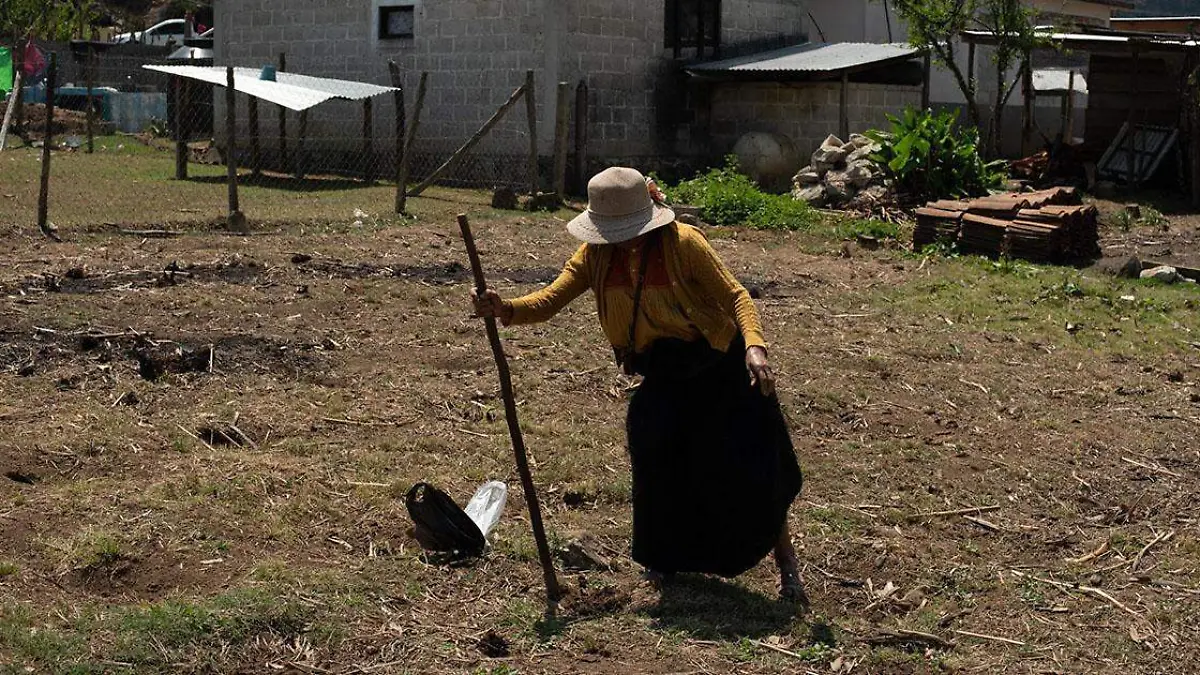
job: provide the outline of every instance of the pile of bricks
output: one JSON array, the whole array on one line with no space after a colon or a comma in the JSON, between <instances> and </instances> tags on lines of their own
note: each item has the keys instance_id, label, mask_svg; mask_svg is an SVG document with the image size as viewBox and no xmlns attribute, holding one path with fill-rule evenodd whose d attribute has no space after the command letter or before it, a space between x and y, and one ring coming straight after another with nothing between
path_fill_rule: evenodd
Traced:
<instances>
[{"instance_id":1,"label":"pile of bricks","mask_svg":"<svg viewBox=\"0 0 1200 675\"><path fill-rule=\"evenodd\" d=\"M939 242L953 243L964 253L1025 259L1036 262L1057 263L1084 260L1098 255L1098 212L1094 206L1081 204L1080 196L1074 188L1054 188L1035 192L994 195L972 200L942 200L931 202L916 212L917 220L913 241L915 249Z\"/></svg>"}]
</instances>

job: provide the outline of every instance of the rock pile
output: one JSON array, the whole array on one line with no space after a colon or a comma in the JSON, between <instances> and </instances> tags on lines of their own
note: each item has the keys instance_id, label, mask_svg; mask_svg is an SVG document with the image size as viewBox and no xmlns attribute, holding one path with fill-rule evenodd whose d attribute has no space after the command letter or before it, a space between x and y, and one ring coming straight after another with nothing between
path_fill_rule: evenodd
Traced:
<instances>
[{"instance_id":1,"label":"rock pile","mask_svg":"<svg viewBox=\"0 0 1200 675\"><path fill-rule=\"evenodd\" d=\"M828 136L811 157L811 164L802 168L793 179L792 197L814 205L845 206L870 205L881 201L889 195L891 185L878 165L869 158L880 149L879 145L867 137L854 133L846 143L833 135Z\"/></svg>"}]
</instances>

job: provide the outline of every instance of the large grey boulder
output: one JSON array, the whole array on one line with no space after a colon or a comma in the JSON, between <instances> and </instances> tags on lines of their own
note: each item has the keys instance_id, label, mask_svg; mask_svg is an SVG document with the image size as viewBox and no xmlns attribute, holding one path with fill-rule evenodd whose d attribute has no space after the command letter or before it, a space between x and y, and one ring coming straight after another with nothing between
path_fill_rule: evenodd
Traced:
<instances>
[{"instance_id":1,"label":"large grey boulder","mask_svg":"<svg viewBox=\"0 0 1200 675\"><path fill-rule=\"evenodd\" d=\"M824 203L826 199L826 190L824 186L820 185L810 185L812 186L798 187L792 192L793 198L800 201L804 201L813 205L820 205Z\"/></svg>"}]
</instances>

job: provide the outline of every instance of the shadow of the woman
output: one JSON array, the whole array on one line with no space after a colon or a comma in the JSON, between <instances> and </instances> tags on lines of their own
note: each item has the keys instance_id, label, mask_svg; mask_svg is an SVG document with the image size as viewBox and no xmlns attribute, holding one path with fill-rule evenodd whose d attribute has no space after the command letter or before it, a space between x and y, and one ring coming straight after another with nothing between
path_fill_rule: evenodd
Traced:
<instances>
[{"instance_id":1,"label":"shadow of the woman","mask_svg":"<svg viewBox=\"0 0 1200 675\"><path fill-rule=\"evenodd\" d=\"M696 638L714 640L749 638L759 638L778 633L789 626L802 612L803 603L784 601L758 593L722 579L688 575L682 575L663 585L659 602L647 611L658 629L684 631Z\"/></svg>"}]
</instances>

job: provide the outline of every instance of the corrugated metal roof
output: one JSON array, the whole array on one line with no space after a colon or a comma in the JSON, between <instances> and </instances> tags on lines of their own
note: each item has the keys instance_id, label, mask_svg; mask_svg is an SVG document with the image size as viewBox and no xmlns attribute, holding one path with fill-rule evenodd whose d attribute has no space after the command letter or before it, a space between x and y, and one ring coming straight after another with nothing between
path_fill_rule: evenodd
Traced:
<instances>
[{"instance_id":1,"label":"corrugated metal roof","mask_svg":"<svg viewBox=\"0 0 1200 675\"><path fill-rule=\"evenodd\" d=\"M1189 39L1176 39L1156 37L1149 34L1135 36L1127 35L1092 33L1039 32L1039 37L1046 39L1058 44L1069 45L1074 44L1085 48L1089 46L1110 46L1123 47L1132 42L1142 45L1148 45L1166 48L1184 48L1188 49L1200 46L1200 42ZM968 41L983 41L994 40L995 36L991 31L969 30L961 34Z\"/></svg>"},{"instance_id":2,"label":"corrugated metal roof","mask_svg":"<svg viewBox=\"0 0 1200 675\"><path fill-rule=\"evenodd\" d=\"M689 66L687 71L701 73L734 72L803 72L834 73L862 66L913 58L919 55L921 51L906 44L845 43L811 43L740 57Z\"/></svg>"},{"instance_id":3,"label":"corrugated metal roof","mask_svg":"<svg viewBox=\"0 0 1200 675\"><path fill-rule=\"evenodd\" d=\"M1069 69L1051 68L1033 69L1033 86L1035 92L1065 92L1069 91L1071 80ZM1088 94L1087 83L1082 73L1076 71L1074 75L1074 92Z\"/></svg>"},{"instance_id":4,"label":"corrugated metal roof","mask_svg":"<svg viewBox=\"0 0 1200 675\"><path fill-rule=\"evenodd\" d=\"M295 111L303 111L332 99L361 100L393 91L394 88L358 82L309 76L292 73L277 73L275 81L261 79L261 69L234 68L234 86L235 90ZM227 84L226 67L144 65L145 69L202 81L222 86Z\"/></svg>"}]
</instances>

